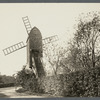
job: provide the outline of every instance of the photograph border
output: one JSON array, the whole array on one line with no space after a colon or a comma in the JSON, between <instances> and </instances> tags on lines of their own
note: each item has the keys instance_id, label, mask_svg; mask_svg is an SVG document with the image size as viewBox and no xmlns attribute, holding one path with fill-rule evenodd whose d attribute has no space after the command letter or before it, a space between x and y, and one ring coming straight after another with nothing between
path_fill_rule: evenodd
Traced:
<instances>
[{"instance_id":1,"label":"photograph border","mask_svg":"<svg viewBox=\"0 0 100 100\"><path fill-rule=\"evenodd\" d=\"M0 3L100 3L100 0L0 0Z\"/></svg>"},{"instance_id":2,"label":"photograph border","mask_svg":"<svg viewBox=\"0 0 100 100\"><path fill-rule=\"evenodd\" d=\"M100 3L100 0L0 0L0 3ZM81 97L83 98L79 97L57 97L55 98L0 98L0 100L12 100L10 99L19 100L34 100L32 99L37 100L45 100L43 99L48 100L56 100L54 99L61 100L100 100L100 98L98 97Z\"/></svg>"}]
</instances>

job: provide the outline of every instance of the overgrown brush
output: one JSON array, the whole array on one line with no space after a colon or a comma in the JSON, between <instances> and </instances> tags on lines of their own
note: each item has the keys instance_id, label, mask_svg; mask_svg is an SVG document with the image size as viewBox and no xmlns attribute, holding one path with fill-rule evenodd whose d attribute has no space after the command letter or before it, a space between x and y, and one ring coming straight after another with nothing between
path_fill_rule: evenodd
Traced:
<instances>
[{"instance_id":1,"label":"overgrown brush","mask_svg":"<svg viewBox=\"0 0 100 100\"><path fill-rule=\"evenodd\" d=\"M62 81L65 83L63 91L63 95L65 96L78 97L95 97L100 96L100 67L95 67L97 68L87 69L89 70L77 71L72 73L66 76L64 74L63 80L65 77L65 81Z\"/></svg>"},{"instance_id":2,"label":"overgrown brush","mask_svg":"<svg viewBox=\"0 0 100 100\"><path fill-rule=\"evenodd\" d=\"M93 68L85 70L84 70L73 72L69 74L63 74L55 76L44 77L41 79L36 79L31 72L31 74L26 74L24 70L20 71L18 74L18 79L21 86L22 84L22 87L32 92L39 93L49 93L53 95L59 96L72 97L99 97L100 95L100 67L95 67L97 68Z\"/></svg>"},{"instance_id":3,"label":"overgrown brush","mask_svg":"<svg viewBox=\"0 0 100 100\"><path fill-rule=\"evenodd\" d=\"M29 91L37 93L43 92L43 91L40 87L39 81L38 80L35 76L33 72L30 72L28 75L25 70L26 69L23 69L17 73L17 75L16 80L17 84L21 85L23 88Z\"/></svg>"},{"instance_id":4,"label":"overgrown brush","mask_svg":"<svg viewBox=\"0 0 100 100\"><path fill-rule=\"evenodd\" d=\"M97 68L93 68L85 70L86 69L79 71L73 72L69 74L63 74L55 76L48 77L44 78L42 82L44 87L45 92L47 92L57 96L73 97L99 97L100 95L100 67L95 67Z\"/></svg>"}]
</instances>

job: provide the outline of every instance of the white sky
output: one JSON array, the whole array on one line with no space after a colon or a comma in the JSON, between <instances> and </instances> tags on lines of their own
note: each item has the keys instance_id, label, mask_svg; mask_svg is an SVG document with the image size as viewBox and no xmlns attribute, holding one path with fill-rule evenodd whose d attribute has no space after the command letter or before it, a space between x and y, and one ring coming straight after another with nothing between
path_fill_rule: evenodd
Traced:
<instances>
[{"instance_id":1,"label":"white sky","mask_svg":"<svg viewBox=\"0 0 100 100\"><path fill-rule=\"evenodd\" d=\"M32 26L34 27L35 25L41 31L43 38L48 37L54 35L58 35L60 39L68 41L72 36L73 31L73 27L76 22L76 21L81 13L85 13L95 11L100 11L100 3L78 3L56 3L24 3L14 3L16 4L10 3L12 4L8 3L2 4L4 3L0 4L0 70L1 74L11 75L15 73L19 70L21 70L22 66L26 64L26 48L24 48L13 53L8 55L9 56L4 56L3 51L1 51L5 48L22 41L25 43L26 43L27 36L28 36L21 17L28 16Z\"/></svg>"}]
</instances>

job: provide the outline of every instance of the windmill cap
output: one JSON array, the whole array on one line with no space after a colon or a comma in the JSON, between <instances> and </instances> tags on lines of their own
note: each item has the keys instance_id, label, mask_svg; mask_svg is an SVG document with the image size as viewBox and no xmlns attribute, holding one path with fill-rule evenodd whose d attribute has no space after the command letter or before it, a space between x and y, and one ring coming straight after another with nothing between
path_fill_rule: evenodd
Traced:
<instances>
[{"instance_id":1,"label":"windmill cap","mask_svg":"<svg viewBox=\"0 0 100 100\"><path fill-rule=\"evenodd\" d=\"M35 25L33 28L34 29L38 29Z\"/></svg>"},{"instance_id":2,"label":"windmill cap","mask_svg":"<svg viewBox=\"0 0 100 100\"><path fill-rule=\"evenodd\" d=\"M39 30L35 25L30 32L34 30L38 30L39 32Z\"/></svg>"},{"instance_id":3,"label":"windmill cap","mask_svg":"<svg viewBox=\"0 0 100 100\"><path fill-rule=\"evenodd\" d=\"M35 26L31 29L31 30L29 34L30 36L31 32L36 31L38 31L34 33L40 32L39 33L41 34L40 30ZM28 35L28 37L26 43L28 41L29 37Z\"/></svg>"}]
</instances>

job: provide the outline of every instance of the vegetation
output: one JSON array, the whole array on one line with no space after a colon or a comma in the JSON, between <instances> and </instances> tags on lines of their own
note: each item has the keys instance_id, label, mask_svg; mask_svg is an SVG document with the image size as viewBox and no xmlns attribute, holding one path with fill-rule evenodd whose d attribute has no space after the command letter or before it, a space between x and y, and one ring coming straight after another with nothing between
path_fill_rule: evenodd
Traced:
<instances>
[{"instance_id":1,"label":"vegetation","mask_svg":"<svg viewBox=\"0 0 100 100\"><path fill-rule=\"evenodd\" d=\"M0 88L5 87L14 86L15 84L15 78L12 76L0 75Z\"/></svg>"},{"instance_id":2,"label":"vegetation","mask_svg":"<svg viewBox=\"0 0 100 100\"><path fill-rule=\"evenodd\" d=\"M92 68L96 66L98 66L98 65L100 58L100 48L99 50L100 46L99 44L100 38L100 15L97 13L98 14L94 13L88 13L90 14L86 14L88 15L83 18L85 19L80 19L78 24L77 27L76 31L74 35L73 41L70 44L70 51L69 58L70 62L73 67L79 67L76 69L81 68Z\"/></svg>"},{"instance_id":3,"label":"vegetation","mask_svg":"<svg viewBox=\"0 0 100 100\"><path fill-rule=\"evenodd\" d=\"M40 88L39 83L37 78L35 77L33 72L31 72L28 74L27 74L25 69L22 69L22 70L18 72L16 79L16 83L17 85L21 85L24 89L32 92L38 93L42 91Z\"/></svg>"},{"instance_id":4,"label":"vegetation","mask_svg":"<svg viewBox=\"0 0 100 100\"><path fill-rule=\"evenodd\" d=\"M100 52L100 47L99 43L100 39L100 14L98 13L88 13L84 18L80 19L77 26L76 31L74 34L74 38L69 42L69 46L67 48L65 43L65 47L61 47L61 46L54 44L56 43L51 43L47 45L45 45L44 50L44 56L48 61L51 65L51 69L53 69L54 75L52 76L44 77L41 79L37 79L34 77L34 73L26 74L24 69L19 72L18 71L17 78L16 78L19 84L23 86L22 87L33 92L45 92L50 93L56 95L68 96L75 97L73 96L83 97L100 96ZM66 73L59 74L59 73L61 69L59 68L63 68Z\"/></svg>"},{"instance_id":5,"label":"vegetation","mask_svg":"<svg viewBox=\"0 0 100 100\"><path fill-rule=\"evenodd\" d=\"M54 74L53 75L57 76L57 74L59 74L61 70L61 68L64 70L68 71L68 68L64 62L64 59L66 59L67 50L66 45L67 44L63 43L63 46L61 46L57 43L56 42L54 43L50 43L44 46L44 52L43 50L44 56L44 57L51 66L50 67L51 71L52 69ZM69 70L70 72L70 69Z\"/></svg>"}]
</instances>

